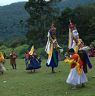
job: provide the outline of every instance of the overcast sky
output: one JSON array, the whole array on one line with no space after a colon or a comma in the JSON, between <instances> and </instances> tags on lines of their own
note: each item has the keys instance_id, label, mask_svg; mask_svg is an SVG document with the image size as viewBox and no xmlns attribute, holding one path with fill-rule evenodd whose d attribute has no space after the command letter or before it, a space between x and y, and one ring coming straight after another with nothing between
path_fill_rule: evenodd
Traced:
<instances>
[{"instance_id":1,"label":"overcast sky","mask_svg":"<svg viewBox=\"0 0 95 96\"><path fill-rule=\"evenodd\" d=\"M27 1L29 0L0 0L0 6L8 5L12 3L17 2ZM50 0L45 0L48 1Z\"/></svg>"},{"instance_id":2,"label":"overcast sky","mask_svg":"<svg viewBox=\"0 0 95 96\"><path fill-rule=\"evenodd\" d=\"M0 0L0 6L7 5L8 5L12 3L17 2L27 1L29 0Z\"/></svg>"}]
</instances>

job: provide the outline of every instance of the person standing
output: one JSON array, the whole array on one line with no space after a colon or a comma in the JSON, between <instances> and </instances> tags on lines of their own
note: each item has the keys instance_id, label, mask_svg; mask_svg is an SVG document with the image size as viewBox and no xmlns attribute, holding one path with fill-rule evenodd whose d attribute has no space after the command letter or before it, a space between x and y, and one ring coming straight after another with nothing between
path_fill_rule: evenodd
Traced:
<instances>
[{"instance_id":1,"label":"person standing","mask_svg":"<svg viewBox=\"0 0 95 96\"><path fill-rule=\"evenodd\" d=\"M56 29L56 28L54 24L53 23L49 31L47 36L48 38L45 50L48 56L47 63L46 61L46 66L53 68L52 69L52 73L55 73L54 68L58 66L58 49L57 51L58 46L57 40L56 36L57 38L56 34L57 36Z\"/></svg>"},{"instance_id":2,"label":"person standing","mask_svg":"<svg viewBox=\"0 0 95 96\"><path fill-rule=\"evenodd\" d=\"M10 54L10 64L11 64L13 69L16 69L16 60L17 56L15 51L13 49L12 52Z\"/></svg>"}]
</instances>

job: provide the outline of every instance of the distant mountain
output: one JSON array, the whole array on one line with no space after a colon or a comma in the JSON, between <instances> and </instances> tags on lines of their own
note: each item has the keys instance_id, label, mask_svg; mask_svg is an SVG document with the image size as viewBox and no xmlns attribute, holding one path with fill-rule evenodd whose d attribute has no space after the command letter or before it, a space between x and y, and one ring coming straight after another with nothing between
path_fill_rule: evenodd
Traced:
<instances>
[{"instance_id":1,"label":"distant mountain","mask_svg":"<svg viewBox=\"0 0 95 96\"><path fill-rule=\"evenodd\" d=\"M27 12L24 8L24 6L26 2L17 2L19 3L14 3L10 5L4 6L0 6L0 40L7 40L9 39L14 40L14 39L19 37L21 38L25 37L25 35L28 29L27 28L27 24L26 20L29 18L29 14ZM57 1L53 3L53 6L61 9L61 10L67 7L71 7L72 8L82 5L90 4L95 2L95 0L61 0L59 1L55 0Z\"/></svg>"},{"instance_id":2,"label":"distant mountain","mask_svg":"<svg viewBox=\"0 0 95 96\"><path fill-rule=\"evenodd\" d=\"M73 8L84 5L89 4L95 3L95 0L60 0L60 3L59 0L56 0L55 4L54 2L53 5L54 6L62 10L63 9L67 7Z\"/></svg>"},{"instance_id":3,"label":"distant mountain","mask_svg":"<svg viewBox=\"0 0 95 96\"><path fill-rule=\"evenodd\" d=\"M25 9L24 10L24 6L26 2L20 2L18 3L14 3L10 5L5 6L1 6L0 9L0 40L10 39L14 38L13 39L19 36L22 36L22 38L27 31L27 25L26 21L28 17L29 19L29 16Z\"/></svg>"}]
</instances>

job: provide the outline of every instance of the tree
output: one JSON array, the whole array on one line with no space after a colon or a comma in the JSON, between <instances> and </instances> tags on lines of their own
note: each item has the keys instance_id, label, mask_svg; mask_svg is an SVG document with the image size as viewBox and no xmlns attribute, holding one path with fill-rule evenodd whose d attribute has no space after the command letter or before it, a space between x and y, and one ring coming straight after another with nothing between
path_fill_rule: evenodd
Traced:
<instances>
[{"instance_id":1,"label":"tree","mask_svg":"<svg viewBox=\"0 0 95 96\"><path fill-rule=\"evenodd\" d=\"M95 19L95 9L94 5L92 6L88 5L90 6L85 6L83 7L81 6L74 9L67 8L62 11L60 16L58 16L57 20L57 24L58 28L57 28L59 31L59 36L57 37L61 38L59 39L65 43L67 43L68 37L68 30L69 32L68 27L69 23L69 19L73 20L73 21L76 25L77 29L79 33L80 38L82 38L85 44L88 45L94 40L95 36L95 21L94 23Z\"/></svg>"},{"instance_id":2,"label":"tree","mask_svg":"<svg viewBox=\"0 0 95 96\"><path fill-rule=\"evenodd\" d=\"M46 40L46 36L47 32L49 29L50 25L54 19L56 15L56 11L51 7L50 6L50 2L46 2L45 0L28 0L30 1L26 3L25 8L30 15L30 18L28 20L29 30L26 35L26 36L28 40L28 41L32 41L38 48L39 43L41 47L42 46L45 44Z\"/></svg>"}]
</instances>

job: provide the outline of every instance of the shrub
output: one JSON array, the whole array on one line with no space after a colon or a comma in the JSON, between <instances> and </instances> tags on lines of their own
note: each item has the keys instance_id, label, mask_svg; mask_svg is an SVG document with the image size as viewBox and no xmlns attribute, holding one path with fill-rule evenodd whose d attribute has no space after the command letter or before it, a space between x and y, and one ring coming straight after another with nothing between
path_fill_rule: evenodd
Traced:
<instances>
[{"instance_id":1,"label":"shrub","mask_svg":"<svg viewBox=\"0 0 95 96\"><path fill-rule=\"evenodd\" d=\"M92 42L91 42L90 46L91 48L95 48L95 40Z\"/></svg>"},{"instance_id":2,"label":"shrub","mask_svg":"<svg viewBox=\"0 0 95 96\"><path fill-rule=\"evenodd\" d=\"M18 58L23 58L24 56L25 51L28 50L29 45L25 44L20 46L19 46L14 49L17 54Z\"/></svg>"}]
</instances>

